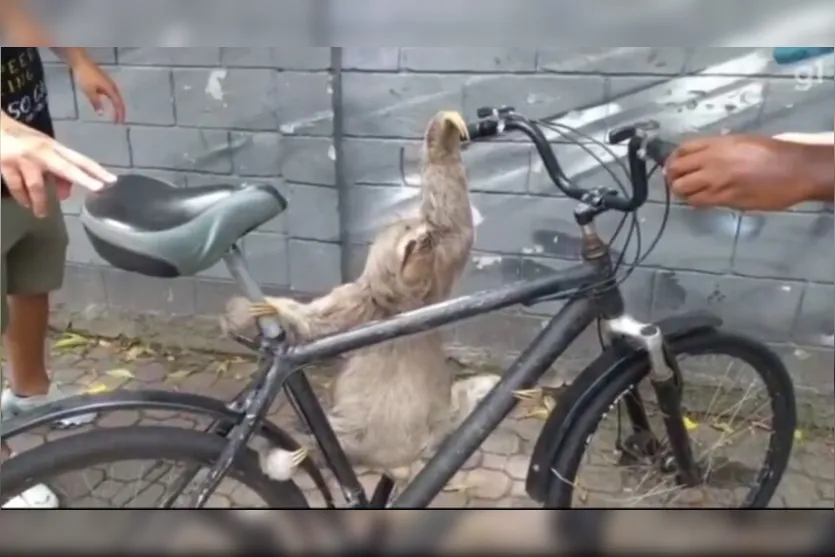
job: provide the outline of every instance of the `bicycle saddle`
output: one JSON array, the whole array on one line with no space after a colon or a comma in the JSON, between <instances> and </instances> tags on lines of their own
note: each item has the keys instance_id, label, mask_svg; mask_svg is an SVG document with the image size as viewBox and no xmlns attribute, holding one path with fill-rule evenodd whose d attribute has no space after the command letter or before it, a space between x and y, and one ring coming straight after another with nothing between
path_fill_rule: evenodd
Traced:
<instances>
[{"instance_id":1,"label":"bicycle saddle","mask_svg":"<svg viewBox=\"0 0 835 557\"><path fill-rule=\"evenodd\" d=\"M240 186L225 184L181 188L146 176L131 174L120 176L115 184L98 192L88 194L81 212L81 221L95 251L106 261L115 267L149 276L170 277L193 275L212 266L244 235L286 210L287 202L279 192L265 184Z\"/></svg>"}]
</instances>

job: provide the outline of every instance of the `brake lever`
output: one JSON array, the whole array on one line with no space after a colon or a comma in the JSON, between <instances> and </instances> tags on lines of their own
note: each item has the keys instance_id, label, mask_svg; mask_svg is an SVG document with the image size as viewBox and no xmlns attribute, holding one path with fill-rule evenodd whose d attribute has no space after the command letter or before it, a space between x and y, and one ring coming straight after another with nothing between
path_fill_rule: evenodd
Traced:
<instances>
[{"instance_id":1,"label":"brake lever","mask_svg":"<svg viewBox=\"0 0 835 557\"><path fill-rule=\"evenodd\" d=\"M630 140L637 135L637 129L633 126L626 126L618 128L612 130L608 133L607 142L612 145L617 145L629 140Z\"/></svg>"},{"instance_id":2,"label":"brake lever","mask_svg":"<svg viewBox=\"0 0 835 557\"><path fill-rule=\"evenodd\" d=\"M620 144L637 137L646 138L649 132L660 130L660 125L657 121L651 120L647 120L616 128L610 131L607 138L608 143L614 145Z\"/></svg>"}]
</instances>

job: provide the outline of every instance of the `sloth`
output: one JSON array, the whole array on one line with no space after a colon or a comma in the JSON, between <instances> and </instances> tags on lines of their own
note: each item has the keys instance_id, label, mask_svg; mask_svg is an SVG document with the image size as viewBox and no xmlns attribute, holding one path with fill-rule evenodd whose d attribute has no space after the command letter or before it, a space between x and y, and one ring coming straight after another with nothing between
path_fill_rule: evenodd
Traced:
<instances>
[{"instance_id":1,"label":"sloth","mask_svg":"<svg viewBox=\"0 0 835 557\"><path fill-rule=\"evenodd\" d=\"M458 112L441 111L430 120L425 133L421 161L422 186L419 215L394 222L379 233L371 244L363 272L354 282L340 285L324 296L306 304L289 298L266 297L262 303L252 303L240 297L229 300L225 325L233 331L251 325L258 317L273 316L279 321L292 343L302 343L448 299L467 263L474 238L474 227L465 170L461 156L462 143L469 139L466 123ZM332 406L327 417L352 465L366 467L394 477L435 447L451 429L459 425L501 378L496 374L484 374L458 380L445 355L441 333L434 330L392 340L351 352L332 385ZM290 479L302 462L313 454L307 447L291 452L276 448L261 456L261 467L268 476L281 481Z\"/></svg>"}]
</instances>

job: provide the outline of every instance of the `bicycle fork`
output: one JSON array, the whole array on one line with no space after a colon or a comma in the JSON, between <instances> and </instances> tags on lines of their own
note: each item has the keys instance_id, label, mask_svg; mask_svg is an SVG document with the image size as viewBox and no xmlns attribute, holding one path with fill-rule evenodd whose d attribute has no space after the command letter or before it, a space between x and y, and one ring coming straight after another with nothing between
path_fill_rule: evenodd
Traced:
<instances>
[{"instance_id":1,"label":"bicycle fork","mask_svg":"<svg viewBox=\"0 0 835 557\"><path fill-rule=\"evenodd\" d=\"M681 370L664 337L658 326L640 322L627 315L604 321L610 335L631 339L646 351L650 365L650 382L656 395L667 433L671 452L675 461L679 482L689 488L701 484L701 476L693 455L681 408L682 391L683 387ZM628 402L628 410L634 426L649 431L649 424L641 403L637 390Z\"/></svg>"}]
</instances>

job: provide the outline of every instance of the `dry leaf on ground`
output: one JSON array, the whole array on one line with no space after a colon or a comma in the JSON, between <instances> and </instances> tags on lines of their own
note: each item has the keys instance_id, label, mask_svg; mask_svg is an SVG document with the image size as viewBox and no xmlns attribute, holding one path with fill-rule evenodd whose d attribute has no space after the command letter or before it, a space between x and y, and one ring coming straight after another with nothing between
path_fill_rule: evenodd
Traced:
<instances>
[{"instance_id":1,"label":"dry leaf on ground","mask_svg":"<svg viewBox=\"0 0 835 557\"><path fill-rule=\"evenodd\" d=\"M192 374L194 370L182 369L169 373L166 377L166 382L179 382L183 380Z\"/></svg>"},{"instance_id":2,"label":"dry leaf on ground","mask_svg":"<svg viewBox=\"0 0 835 557\"><path fill-rule=\"evenodd\" d=\"M132 379L136 376L130 370L123 368L118 368L116 369L112 369L105 372L105 374L111 377L125 379Z\"/></svg>"},{"instance_id":3,"label":"dry leaf on ground","mask_svg":"<svg viewBox=\"0 0 835 557\"><path fill-rule=\"evenodd\" d=\"M53 348L57 350L64 350L86 345L89 343L89 339L81 335L73 333L66 333L59 338L53 345Z\"/></svg>"}]
</instances>

